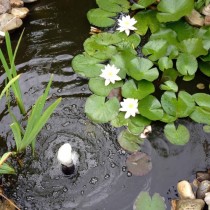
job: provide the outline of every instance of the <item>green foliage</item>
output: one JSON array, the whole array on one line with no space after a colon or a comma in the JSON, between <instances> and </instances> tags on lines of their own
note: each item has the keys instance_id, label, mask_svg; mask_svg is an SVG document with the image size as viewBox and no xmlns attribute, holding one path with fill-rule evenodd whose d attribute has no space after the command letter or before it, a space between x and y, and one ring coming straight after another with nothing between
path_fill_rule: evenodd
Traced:
<instances>
[{"instance_id":1,"label":"green foliage","mask_svg":"<svg viewBox=\"0 0 210 210\"><path fill-rule=\"evenodd\" d=\"M138 22L135 25L135 26L137 29L137 31L136 32L141 35L145 35L149 28L152 33L156 32L159 28L160 27L160 23L158 21L156 17L157 12L156 11L148 10L146 11L141 11L137 13L134 17Z\"/></svg>"},{"instance_id":2,"label":"green foliage","mask_svg":"<svg viewBox=\"0 0 210 210\"><path fill-rule=\"evenodd\" d=\"M117 99L115 98L108 100L110 101L105 102L105 97L94 95L92 95L87 99L85 107L85 112L88 117L95 122L100 123L105 123L110 121L115 118L118 114L119 110L119 103Z\"/></svg>"},{"instance_id":3,"label":"green foliage","mask_svg":"<svg viewBox=\"0 0 210 210\"><path fill-rule=\"evenodd\" d=\"M16 144L17 150L17 152L21 152L26 149L26 147L32 144L32 148L34 152L34 148L35 142L36 137L41 130L44 126L55 109L61 101L61 98L58 99L53 103L44 111L43 110L46 103L52 80L52 75L51 78L43 95L39 97L32 108L30 115L29 114L27 125L25 130L23 134L22 133L21 125L16 121L13 122L10 126L12 130Z\"/></svg>"},{"instance_id":4,"label":"green foliage","mask_svg":"<svg viewBox=\"0 0 210 210\"><path fill-rule=\"evenodd\" d=\"M194 0L161 0L157 7L157 8L160 12L157 15L158 20L161 22L165 22L176 21L180 19L182 17L189 14L193 9L194 7Z\"/></svg>"},{"instance_id":5,"label":"green foliage","mask_svg":"<svg viewBox=\"0 0 210 210\"><path fill-rule=\"evenodd\" d=\"M0 174L15 174L15 170L9 165L6 163L5 163L9 157L14 153L12 152L7 152L1 157L0 158Z\"/></svg>"},{"instance_id":6,"label":"green foliage","mask_svg":"<svg viewBox=\"0 0 210 210\"><path fill-rule=\"evenodd\" d=\"M175 126L173 123L170 123L166 125L164 129L164 133L166 137L172 144L179 145L184 145L188 142L190 138L190 134L187 128L183 125L179 124L177 128Z\"/></svg>"},{"instance_id":7,"label":"green foliage","mask_svg":"<svg viewBox=\"0 0 210 210\"><path fill-rule=\"evenodd\" d=\"M123 132L122 130L118 137L118 142L122 148L130 152L135 152L139 150L140 149L140 145L143 144L144 141L137 135L134 135L127 130L123 130Z\"/></svg>"},{"instance_id":8,"label":"green foliage","mask_svg":"<svg viewBox=\"0 0 210 210\"><path fill-rule=\"evenodd\" d=\"M16 47L14 53L13 52L10 37L8 32L6 32L5 35L6 46L9 60L9 63L7 63L6 59L1 49L0 50L0 59L2 63L4 69L8 79L8 80L12 82L10 83L13 91L15 95L16 101L20 110L20 111L22 114L26 114L25 108L24 105L22 98L21 89L20 91L19 81L15 79L13 79L17 77L17 71L15 65L15 60L18 49L22 38L23 32L22 33L19 39Z\"/></svg>"},{"instance_id":9,"label":"green foliage","mask_svg":"<svg viewBox=\"0 0 210 210\"><path fill-rule=\"evenodd\" d=\"M84 42L84 53L76 56L72 62L72 66L75 71L81 75L90 78L89 83L89 88L94 94L87 99L85 107L85 111L88 117L95 122L102 123L110 122L115 127L120 127L124 126L128 128L119 135L118 140L119 144L125 149L131 152L139 151L139 135L144 132L145 126L149 125L154 121L159 121L167 123L164 130L166 136L172 144L182 145L188 142L189 138L189 132L185 126L180 125L176 128L174 124L177 119L189 117L196 122L202 123L210 125L210 105L209 94L196 94L192 95L181 89L177 81L188 81L190 87L190 80L196 79L197 72L201 71L204 74L209 77L210 55L209 51L210 47L210 27L194 27L188 24L183 17L191 13L192 9L196 6L200 5L204 6L209 0L198 0L194 2L193 0L162 0L159 2L152 0L138 0L134 3L130 5L128 0L95 0L99 8L88 11L88 18L91 24L101 27L107 27L114 26L111 28L107 28L105 32L93 35ZM134 26L137 29L132 31L128 37L124 32L115 31L119 24L117 18L128 15L130 9L135 11L129 15L137 21ZM114 65L120 70L117 75L122 79L105 87L105 81L99 76L107 63ZM134 116L125 119L125 113L119 111L121 100L130 98L138 100L138 113ZM118 95L109 100L109 95L116 87L119 92ZM146 43L142 43L141 40L145 41L145 37L147 38Z\"/></svg>"},{"instance_id":10,"label":"green foliage","mask_svg":"<svg viewBox=\"0 0 210 210\"><path fill-rule=\"evenodd\" d=\"M136 210L166 210L166 205L164 201L164 198L162 197L157 193L155 193L151 198L148 192L141 192L136 199L134 205L133 209Z\"/></svg>"}]
</instances>

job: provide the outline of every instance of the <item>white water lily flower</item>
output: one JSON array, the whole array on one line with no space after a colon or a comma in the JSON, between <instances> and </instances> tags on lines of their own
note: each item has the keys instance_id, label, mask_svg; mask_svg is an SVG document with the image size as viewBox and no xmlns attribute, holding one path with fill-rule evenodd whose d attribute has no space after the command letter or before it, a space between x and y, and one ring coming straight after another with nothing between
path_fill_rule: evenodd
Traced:
<instances>
[{"instance_id":1,"label":"white water lily flower","mask_svg":"<svg viewBox=\"0 0 210 210\"><path fill-rule=\"evenodd\" d=\"M130 34L130 30L137 30L136 26L135 28L134 25L134 24L138 22L134 19L136 18L131 18L128 14L127 16L123 16L122 19L118 19L119 28L116 29L119 30L121 32L126 31L124 32L128 35L127 36Z\"/></svg>"},{"instance_id":2,"label":"white water lily flower","mask_svg":"<svg viewBox=\"0 0 210 210\"><path fill-rule=\"evenodd\" d=\"M125 119L129 118L131 116L135 117L135 115L139 113L138 108L138 99L128 98L126 99L124 99L124 101L120 103L122 107L118 110L125 112L126 112L125 117Z\"/></svg>"},{"instance_id":3,"label":"white water lily flower","mask_svg":"<svg viewBox=\"0 0 210 210\"><path fill-rule=\"evenodd\" d=\"M72 165L76 165L78 161L79 156L77 152L73 151L72 152L72 148L70 144L68 143L63 144L60 148L59 148L57 156L58 161L63 165L68 166L66 167L71 167Z\"/></svg>"},{"instance_id":4,"label":"white water lily flower","mask_svg":"<svg viewBox=\"0 0 210 210\"><path fill-rule=\"evenodd\" d=\"M109 85L110 82L114 84L116 80L117 81L121 80L121 78L117 75L120 70L121 69L119 69L114 65L107 64L104 69L100 70L102 71L102 74L99 76L105 79L105 86Z\"/></svg>"}]
</instances>

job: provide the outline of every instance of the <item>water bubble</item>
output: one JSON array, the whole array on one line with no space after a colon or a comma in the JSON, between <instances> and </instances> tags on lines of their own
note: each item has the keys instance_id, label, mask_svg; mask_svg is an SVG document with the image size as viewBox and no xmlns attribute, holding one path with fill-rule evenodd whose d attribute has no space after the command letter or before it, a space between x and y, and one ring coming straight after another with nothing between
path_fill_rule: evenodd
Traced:
<instances>
[{"instance_id":1,"label":"water bubble","mask_svg":"<svg viewBox=\"0 0 210 210\"><path fill-rule=\"evenodd\" d=\"M108 174L107 173L104 177L104 179L106 179L110 178L110 175Z\"/></svg>"},{"instance_id":2,"label":"water bubble","mask_svg":"<svg viewBox=\"0 0 210 210\"><path fill-rule=\"evenodd\" d=\"M32 196L27 196L26 199L28 201L30 201L34 199Z\"/></svg>"},{"instance_id":3,"label":"water bubble","mask_svg":"<svg viewBox=\"0 0 210 210\"><path fill-rule=\"evenodd\" d=\"M89 183L94 185L98 182L98 178L96 177L92 177Z\"/></svg>"},{"instance_id":4,"label":"water bubble","mask_svg":"<svg viewBox=\"0 0 210 210\"><path fill-rule=\"evenodd\" d=\"M111 162L111 167L114 168L115 168L116 164L113 162Z\"/></svg>"},{"instance_id":5,"label":"water bubble","mask_svg":"<svg viewBox=\"0 0 210 210\"><path fill-rule=\"evenodd\" d=\"M63 192L67 192L68 190L68 188L64 187L63 190Z\"/></svg>"},{"instance_id":6,"label":"water bubble","mask_svg":"<svg viewBox=\"0 0 210 210\"><path fill-rule=\"evenodd\" d=\"M126 166L123 166L122 169L123 172L126 172Z\"/></svg>"},{"instance_id":7,"label":"water bubble","mask_svg":"<svg viewBox=\"0 0 210 210\"><path fill-rule=\"evenodd\" d=\"M82 190L81 193L81 195L84 195L84 190Z\"/></svg>"},{"instance_id":8,"label":"water bubble","mask_svg":"<svg viewBox=\"0 0 210 210\"><path fill-rule=\"evenodd\" d=\"M57 92L60 93L62 92L62 89L58 89Z\"/></svg>"},{"instance_id":9,"label":"water bubble","mask_svg":"<svg viewBox=\"0 0 210 210\"><path fill-rule=\"evenodd\" d=\"M85 91L85 88L80 89L83 91Z\"/></svg>"},{"instance_id":10,"label":"water bubble","mask_svg":"<svg viewBox=\"0 0 210 210\"><path fill-rule=\"evenodd\" d=\"M132 173L128 171L127 174L128 177L131 177L132 175Z\"/></svg>"}]
</instances>

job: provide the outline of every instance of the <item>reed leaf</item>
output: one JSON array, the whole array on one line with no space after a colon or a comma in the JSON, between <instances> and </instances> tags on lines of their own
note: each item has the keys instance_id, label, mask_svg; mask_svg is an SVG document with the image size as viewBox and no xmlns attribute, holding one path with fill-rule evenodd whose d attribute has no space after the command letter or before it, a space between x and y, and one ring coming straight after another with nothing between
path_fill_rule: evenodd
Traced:
<instances>
[{"instance_id":1,"label":"reed leaf","mask_svg":"<svg viewBox=\"0 0 210 210\"><path fill-rule=\"evenodd\" d=\"M18 123L16 122L15 122L10 125L10 126L12 130L14 137L17 149L18 152L20 149L21 144L22 140L21 131Z\"/></svg>"}]
</instances>

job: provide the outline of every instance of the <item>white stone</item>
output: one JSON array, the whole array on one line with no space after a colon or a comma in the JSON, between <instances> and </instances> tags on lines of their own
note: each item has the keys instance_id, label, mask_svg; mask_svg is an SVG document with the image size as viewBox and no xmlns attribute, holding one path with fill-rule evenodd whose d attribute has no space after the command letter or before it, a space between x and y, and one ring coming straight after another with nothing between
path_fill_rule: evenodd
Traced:
<instances>
[{"instance_id":1,"label":"white stone","mask_svg":"<svg viewBox=\"0 0 210 210\"><path fill-rule=\"evenodd\" d=\"M29 13L29 9L25 7L20 7L22 8L12 8L11 13L13 15L16 17L21 18L21 19L25 18L28 13Z\"/></svg>"}]
</instances>

